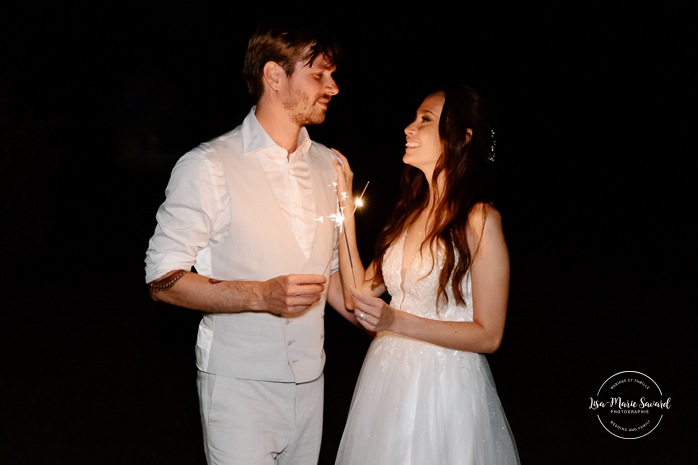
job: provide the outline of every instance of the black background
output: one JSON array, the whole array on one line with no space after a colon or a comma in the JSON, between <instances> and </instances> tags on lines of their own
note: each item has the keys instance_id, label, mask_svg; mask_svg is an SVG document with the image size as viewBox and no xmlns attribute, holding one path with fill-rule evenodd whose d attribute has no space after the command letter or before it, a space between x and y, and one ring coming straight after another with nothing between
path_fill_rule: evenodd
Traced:
<instances>
[{"instance_id":1,"label":"black background","mask_svg":"<svg viewBox=\"0 0 698 465\"><path fill-rule=\"evenodd\" d=\"M358 188L368 183L366 208L357 213L364 261L368 261L373 239L395 197L406 127L429 85L442 75L460 76L489 95L498 113L497 156L504 174L501 204L512 261L512 288L505 339L500 351L488 357L524 464L680 464L696 462L696 351L693 330L696 235L694 174L696 119L696 28L690 11L663 3L645 7L496 5L464 4L454 7L432 1L379 14L358 4L296 5L326 18L346 45L346 62L336 75L340 88L323 126L310 128L312 138L345 152L353 164ZM143 258L172 165L185 151L236 126L250 109L240 71L247 38L260 17L277 7L174 0L88 4L4 3L0 10L0 118L2 246L5 263L2 292L0 411L0 462L4 464L200 464L204 462L195 386L194 347L199 313L150 302L144 286ZM604 430L588 404L606 378L629 369L649 375L673 402L657 429L644 438L623 441ZM368 339L328 310L325 438L320 464L331 465Z\"/></svg>"}]
</instances>

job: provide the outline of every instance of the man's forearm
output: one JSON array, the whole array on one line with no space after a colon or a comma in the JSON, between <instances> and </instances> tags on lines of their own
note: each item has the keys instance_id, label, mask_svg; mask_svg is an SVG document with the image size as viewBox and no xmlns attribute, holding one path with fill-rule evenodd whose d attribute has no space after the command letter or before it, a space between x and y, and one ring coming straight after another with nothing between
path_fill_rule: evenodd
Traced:
<instances>
[{"instance_id":1,"label":"man's forearm","mask_svg":"<svg viewBox=\"0 0 698 465\"><path fill-rule=\"evenodd\" d=\"M223 281L212 279L184 270L177 270L147 284L152 299L158 301L182 307L212 313L233 313L243 311L264 311L264 304L260 291L261 283L252 281Z\"/></svg>"}]
</instances>

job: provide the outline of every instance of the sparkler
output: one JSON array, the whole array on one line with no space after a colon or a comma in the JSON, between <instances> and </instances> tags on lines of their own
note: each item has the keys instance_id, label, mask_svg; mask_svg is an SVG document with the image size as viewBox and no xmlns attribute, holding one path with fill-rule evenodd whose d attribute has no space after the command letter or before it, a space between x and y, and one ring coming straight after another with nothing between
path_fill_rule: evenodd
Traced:
<instances>
[{"instance_id":1,"label":"sparkler","mask_svg":"<svg viewBox=\"0 0 698 465\"><path fill-rule=\"evenodd\" d=\"M363 196L368 186L369 182L367 182L360 196L354 198L354 208L348 219L345 217L344 212L345 207L341 206L339 199L337 212L327 216L331 220L333 221L338 229L340 234L344 232L343 225L345 220L350 221L353 217L358 207L362 207L364 205L363 200ZM356 285L353 262L347 236L344 234L345 244L346 242L350 265L352 272L352 277L355 288ZM347 199L348 194L343 191L341 200ZM315 220L322 222L324 221L324 217L320 217ZM331 258L326 266L325 271L331 262ZM332 183L334 187L336 192L336 183Z\"/></svg>"}]
</instances>

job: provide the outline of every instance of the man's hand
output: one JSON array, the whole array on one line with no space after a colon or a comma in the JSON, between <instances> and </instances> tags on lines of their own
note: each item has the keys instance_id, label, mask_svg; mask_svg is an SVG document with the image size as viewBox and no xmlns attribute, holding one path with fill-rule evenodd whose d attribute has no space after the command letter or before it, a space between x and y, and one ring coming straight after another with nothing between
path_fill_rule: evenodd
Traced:
<instances>
[{"instance_id":1,"label":"man's hand","mask_svg":"<svg viewBox=\"0 0 698 465\"><path fill-rule=\"evenodd\" d=\"M314 304L319 301L324 291L324 285L327 279L324 275L316 274L293 274L276 277L268 280L262 283L261 288L262 295L260 296L264 304L266 311L279 315L293 315L304 311Z\"/></svg>"}]
</instances>

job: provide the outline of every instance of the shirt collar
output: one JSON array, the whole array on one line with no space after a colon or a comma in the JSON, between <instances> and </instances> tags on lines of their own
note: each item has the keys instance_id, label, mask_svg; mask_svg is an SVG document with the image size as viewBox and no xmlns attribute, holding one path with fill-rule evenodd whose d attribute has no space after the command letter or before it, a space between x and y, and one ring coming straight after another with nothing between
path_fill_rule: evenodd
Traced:
<instances>
[{"instance_id":1,"label":"shirt collar","mask_svg":"<svg viewBox=\"0 0 698 465\"><path fill-rule=\"evenodd\" d=\"M243 121L241 130L243 138L243 154L251 153L278 146L262 127L255 116L256 105L254 105ZM306 127L302 127L298 137L297 150L305 149L309 147L312 142Z\"/></svg>"}]
</instances>

